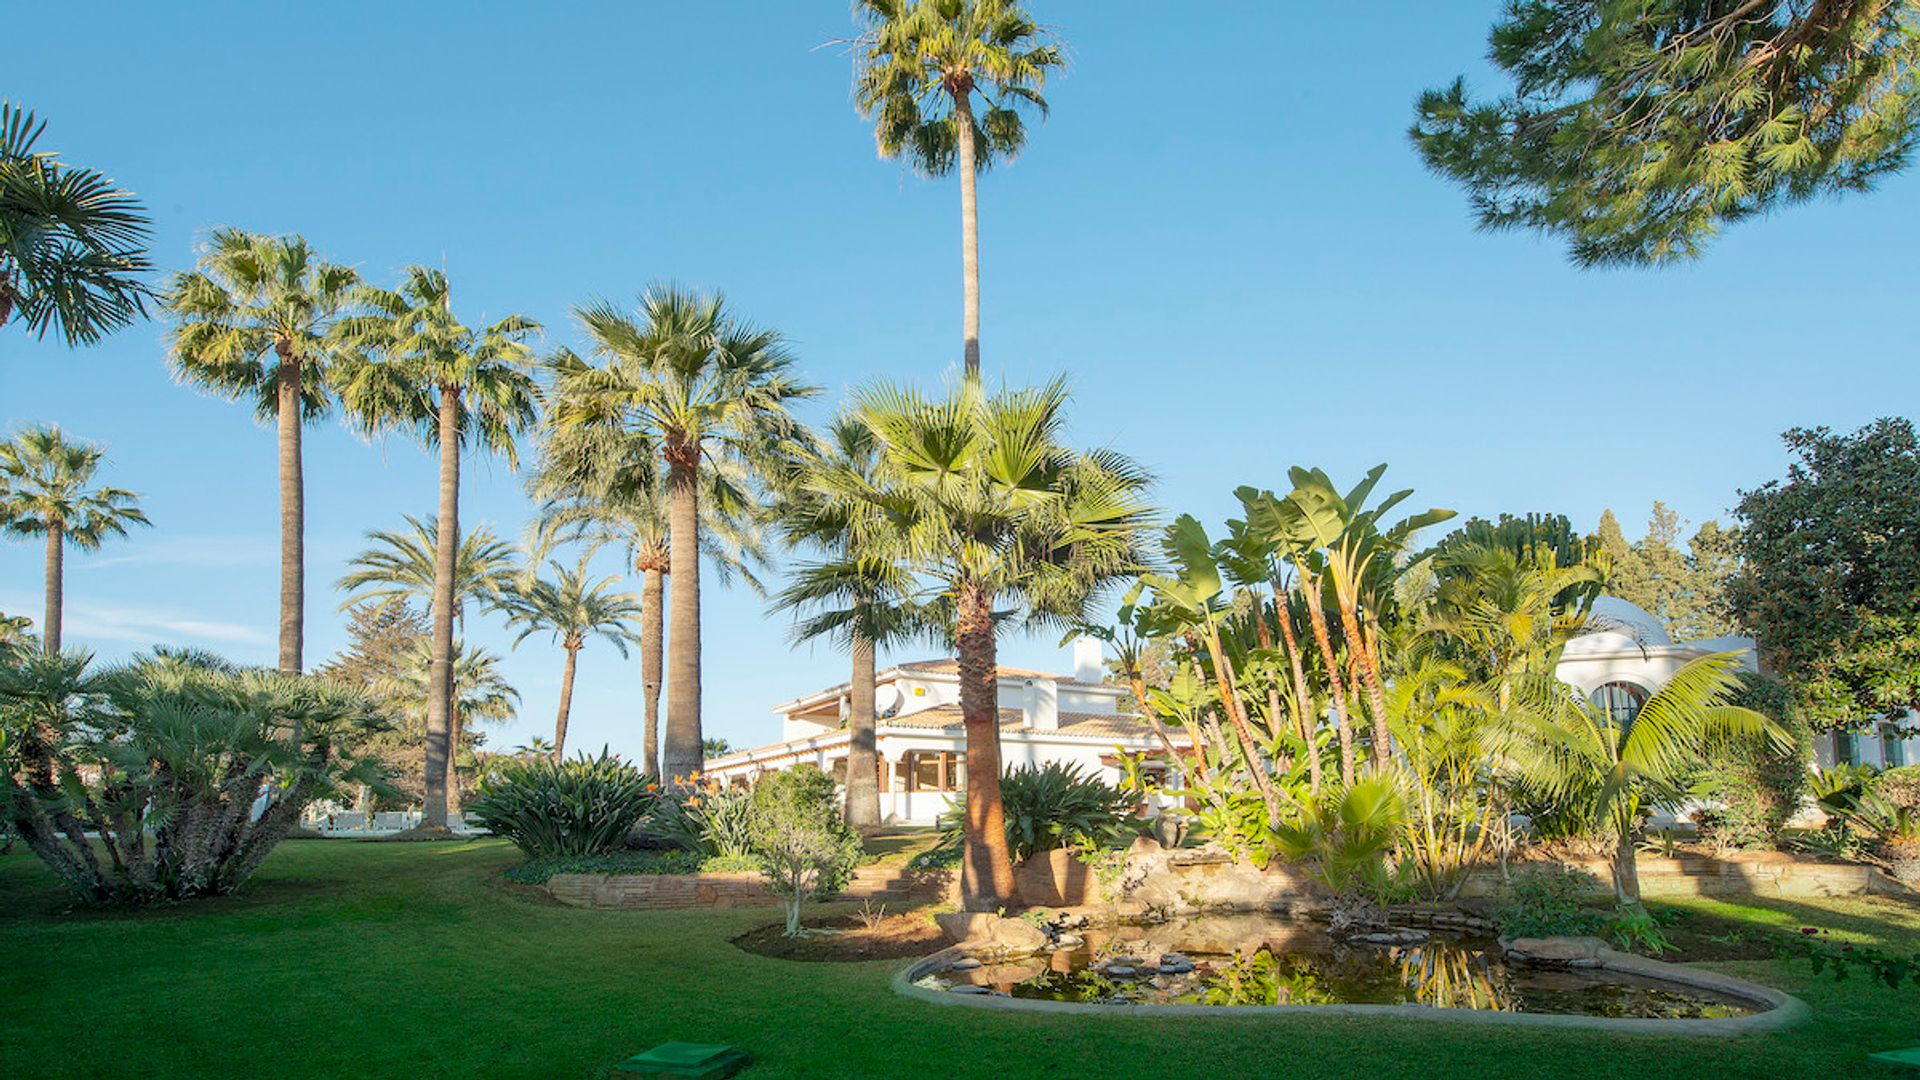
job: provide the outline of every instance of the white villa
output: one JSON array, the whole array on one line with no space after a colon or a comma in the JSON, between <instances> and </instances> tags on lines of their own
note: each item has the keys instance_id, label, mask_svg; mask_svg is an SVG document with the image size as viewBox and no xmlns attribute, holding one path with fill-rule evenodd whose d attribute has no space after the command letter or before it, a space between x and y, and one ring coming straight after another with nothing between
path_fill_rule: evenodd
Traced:
<instances>
[{"instance_id":1,"label":"white villa","mask_svg":"<svg viewBox=\"0 0 1920 1080\"><path fill-rule=\"evenodd\" d=\"M1072 676L1002 666L999 670L1001 753L1006 769L1050 761L1077 763L1084 772L1116 783L1121 777L1118 753L1155 752L1160 747L1141 718L1121 710L1128 690L1105 682L1100 643L1084 638L1075 643ZM899 664L878 673L876 703L881 812L884 822L931 825L964 788L966 764L956 660L940 659ZM1752 638L1735 636L1675 643L1654 616L1625 600L1601 596L1592 609L1597 629L1574 639L1565 647L1556 672L1563 682L1622 717L1630 716L1687 661L1712 652L1740 652L1748 669L1757 670L1757 648ZM850 710L850 685L843 683L773 707L782 720L781 742L708 759L705 772L722 783L748 784L765 772L808 762L844 781L850 737L844 722ZM1820 763L1828 766L1837 758L1889 766L1920 760L1920 738L1904 742L1883 733L1881 737L1845 736L1819 739Z\"/></svg>"},{"instance_id":2,"label":"white villa","mask_svg":"<svg viewBox=\"0 0 1920 1080\"><path fill-rule=\"evenodd\" d=\"M1158 746L1143 720L1120 709L1128 690L1105 683L1099 642L1084 638L1076 643L1072 676L1002 666L999 670L1001 753L1005 769L1052 761L1079 763L1084 773L1115 782L1121 778L1116 751L1150 751ZM876 674L877 745L882 819L892 824L932 824L964 787L966 763L956 660L939 659L899 664ZM808 762L844 781L850 736L843 723L850 709L849 684L843 683L773 707L782 719L782 741L706 760L706 774L722 783L749 783L761 773Z\"/></svg>"}]
</instances>

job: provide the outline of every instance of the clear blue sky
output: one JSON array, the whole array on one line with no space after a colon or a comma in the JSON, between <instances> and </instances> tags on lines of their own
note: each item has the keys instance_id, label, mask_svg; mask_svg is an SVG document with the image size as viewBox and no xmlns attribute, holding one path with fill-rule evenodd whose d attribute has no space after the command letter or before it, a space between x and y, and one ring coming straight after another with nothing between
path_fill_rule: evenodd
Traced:
<instances>
[{"instance_id":1,"label":"clear blue sky","mask_svg":"<svg viewBox=\"0 0 1920 1080\"><path fill-rule=\"evenodd\" d=\"M1793 209L1731 232L1697 265L1660 272L1577 272L1548 241L1475 233L1460 193L1424 173L1403 136L1417 92L1464 72L1488 84L1480 56L1497 1L1371 5L1231 3L1182 21L1163 3L1031 0L1072 44L1073 70L1048 90L1055 111L1019 161L982 181L983 353L988 375L1024 382L1064 370L1075 380L1079 440L1121 446L1157 471L1161 505L1219 522L1238 484L1280 485L1288 463L1320 464L1344 478L1382 460L1419 501L1475 512L1562 510L1586 528L1610 505L1633 533L1656 497L1698 523L1785 468L1777 434L1791 425L1856 426L1882 414L1912 414L1920 383L1914 317L1920 176L1896 177L1875 195ZM155 213L158 264L181 269L210 225L306 234L326 255L387 283L408 262L444 263L469 321L523 311L548 324L548 344L576 343L569 306L594 295L625 299L660 278L725 289L740 312L787 332L827 400L876 376L933 380L959 356L958 190L880 161L848 98L848 61L822 43L851 29L843 0L810 3L598 4L30 4L13 9L0 91L50 120L47 144L134 187ZM111 656L170 639L271 663L277 604L274 439L242 409L172 383L157 322L79 352L0 332L0 425L53 421L110 446L109 481L141 491L156 528L68 562L69 638ZM433 462L404 440L367 446L333 424L308 433L310 663L344 643L331 586L366 530L434 509ZM843 678L839 656L785 644L786 623L745 593L708 591L706 728L739 744L776 736L768 705ZM598 645L584 653L571 742L638 750L637 666ZM497 746L551 731L561 654L532 639L506 661L525 706ZM528 511L516 478L500 462L468 461L462 517L517 536ZM39 615L40 548L0 545L0 610ZM1064 666L1050 639L1007 644L1014 662ZM472 637L503 650L509 638L489 625Z\"/></svg>"}]
</instances>

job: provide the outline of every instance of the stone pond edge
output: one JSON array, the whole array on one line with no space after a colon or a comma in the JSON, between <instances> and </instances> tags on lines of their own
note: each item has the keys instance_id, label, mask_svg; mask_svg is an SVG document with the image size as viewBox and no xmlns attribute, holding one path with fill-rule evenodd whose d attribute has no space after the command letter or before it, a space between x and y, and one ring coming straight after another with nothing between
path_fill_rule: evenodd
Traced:
<instances>
[{"instance_id":1,"label":"stone pond edge","mask_svg":"<svg viewBox=\"0 0 1920 1080\"><path fill-rule=\"evenodd\" d=\"M1803 1001L1782 991L1717 972L1605 950L1598 968L1727 994L1769 1006L1766 1011L1740 1017L1679 1019L1623 1018L1442 1008L1422 1005L1389 1005L1367 1004L1218 1006L1190 1004L1110 1004L1054 1001L947 992L916 986L917 981L944 968L968 952L956 945L922 959L895 974L890 987L898 994L934 1005L1069 1015L1191 1016L1267 1018L1282 1016L1336 1015L1403 1018L1439 1022L1478 1023L1546 1029L1576 1029L1608 1032L1730 1038L1791 1029L1809 1019L1812 1011Z\"/></svg>"}]
</instances>

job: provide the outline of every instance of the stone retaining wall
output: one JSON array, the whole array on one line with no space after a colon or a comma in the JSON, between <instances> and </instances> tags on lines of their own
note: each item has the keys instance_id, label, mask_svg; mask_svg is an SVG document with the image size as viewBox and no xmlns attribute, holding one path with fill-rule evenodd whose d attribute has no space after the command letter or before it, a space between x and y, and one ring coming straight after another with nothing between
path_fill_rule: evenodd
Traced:
<instances>
[{"instance_id":1,"label":"stone retaining wall","mask_svg":"<svg viewBox=\"0 0 1920 1080\"><path fill-rule=\"evenodd\" d=\"M1860 864L1816 861L1778 852L1735 852L1723 857L1669 858L1641 856L1636 864L1643 897L1707 896L1816 897L1869 895L1911 895L1910 891L1876 867ZM1611 894L1611 868L1605 860L1569 861L1569 865L1593 875L1601 883L1595 894ZM1473 875L1462 892L1466 896L1491 896L1498 890L1500 882L1497 872L1482 871Z\"/></svg>"},{"instance_id":2,"label":"stone retaining wall","mask_svg":"<svg viewBox=\"0 0 1920 1080\"><path fill-rule=\"evenodd\" d=\"M678 875L638 874L557 874L546 883L545 889L561 903L578 907L620 909L676 909L706 907L723 908L773 905L777 901L758 873L699 873ZM949 870L917 871L894 867L858 867L850 884L834 899L908 903L946 899L957 886L957 874Z\"/></svg>"}]
</instances>

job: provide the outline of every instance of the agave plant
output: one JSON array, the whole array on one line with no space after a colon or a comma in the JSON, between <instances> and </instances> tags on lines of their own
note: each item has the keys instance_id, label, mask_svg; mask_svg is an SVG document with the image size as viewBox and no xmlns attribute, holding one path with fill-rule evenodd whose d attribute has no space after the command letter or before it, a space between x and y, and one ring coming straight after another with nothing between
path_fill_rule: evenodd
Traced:
<instances>
[{"instance_id":1,"label":"agave plant","mask_svg":"<svg viewBox=\"0 0 1920 1080\"><path fill-rule=\"evenodd\" d=\"M1001 781L1009 855L1015 862L1057 848L1108 847L1126 832L1134 797L1094 776L1085 775L1077 763L1048 762L1038 766L1025 766L1006 772ZM955 804L940 819L943 836L940 847L958 852L964 840L964 808Z\"/></svg>"},{"instance_id":2,"label":"agave plant","mask_svg":"<svg viewBox=\"0 0 1920 1080\"><path fill-rule=\"evenodd\" d=\"M496 761L466 811L492 833L510 840L530 858L600 855L621 849L631 829L654 807L659 786L634 766L603 750L598 757L579 756L562 762L542 757Z\"/></svg>"}]
</instances>

